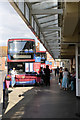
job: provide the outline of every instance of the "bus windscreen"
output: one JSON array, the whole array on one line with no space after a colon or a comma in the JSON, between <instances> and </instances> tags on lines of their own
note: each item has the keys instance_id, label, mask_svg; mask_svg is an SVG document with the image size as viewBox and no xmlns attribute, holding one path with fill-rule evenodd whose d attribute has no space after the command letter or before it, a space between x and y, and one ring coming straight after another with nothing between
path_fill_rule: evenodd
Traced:
<instances>
[{"instance_id":1,"label":"bus windscreen","mask_svg":"<svg viewBox=\"0 0 80 120\"><path fill-rule=\"evenodd\" d=\"M8 53L9 57L12 61L13 60L17 59L15 60L20 59L33 59L35 50L35 42L33 41L25 41L21 40L23 41L15 40L16 41L12 40L14 41L9 41L8 44Z\"/></svg>"},{"instance_id":2,"label":"bus windscreen","mask_svg":"<svg viewBox=\"0 0 80 120\"><path fill-rule=\"evenodd\" d=\"M41 61L45 61L46 59L46 53L38 53L37 52L36 57L41 57Z\"/></svg>"}]
</instances>

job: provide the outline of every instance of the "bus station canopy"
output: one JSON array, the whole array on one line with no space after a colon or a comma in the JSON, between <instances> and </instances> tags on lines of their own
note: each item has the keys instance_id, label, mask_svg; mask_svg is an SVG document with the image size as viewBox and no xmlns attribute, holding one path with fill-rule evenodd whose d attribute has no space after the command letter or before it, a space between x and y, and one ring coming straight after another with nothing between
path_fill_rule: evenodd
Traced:
<instances>
[{"instance_id":1,"label":"bus station canopy","mask_svg":"<svg viewBox=\"0 0 80 120\"><path fill-rule=\"evenodd\" d=\"M78 28L77 27L79 22L78 21L78 1L77 3L73 2L57 2L53 2L53 0L9 0L10 3L21 17L27 25L46 49L54 59L61 58L70 58L74 57L75 53L75 44L79 42L75 35L77 31ZM75 20L74 18L75 16ZM73 8L75 9L72 9Z\"/></svg>"},{"instance_id":2,"label":"bus station canopy","mask_svg":"<svg viewBox=\"0 0 80 120\"><path fill-rule=\"evenodd\" d=\"M62 15L63 14L63 10L58 8L59 4L56 2L52 2L46 1L48 2L41 0L23 0L25 1L17 0L9 0L11 4L17 12L28 26L32 31L38 39L43 45L51 55L54 58L58 58L60 55L60 49L61 29L58 25L58 19L59 15Z\"/></svg>"}]
</instances>

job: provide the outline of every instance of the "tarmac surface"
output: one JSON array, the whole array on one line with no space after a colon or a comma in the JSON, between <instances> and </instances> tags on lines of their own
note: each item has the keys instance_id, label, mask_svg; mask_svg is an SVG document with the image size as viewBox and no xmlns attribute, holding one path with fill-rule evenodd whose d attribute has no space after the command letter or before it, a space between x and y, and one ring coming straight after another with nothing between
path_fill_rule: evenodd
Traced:
<instances>
[{"instance_id":1,"label":"tarmac surface","mask_svg":"<svg viewBox=\"0 0 80 120\"><path fill-rule=\"evenodd\" d=\"M66 91L60 89L59 85L57 83L58 81L53 75L52 78L50 82L51 84L51 86L41 86L33 87L29 88L29 89L25 87L19 89L15 88L9 94L10 97L10 94L14 94L11 96L13 96L12 100L9 100L9 105L11 106L11 102L15 103L12 107L9 107L3 116L3 120L4 118L8 119L7 118L13 119L12 118L20 119L25 118L72 118L72 119L73 120L73 118L77 119L80 119L80 99L75 96L75 92L70 90ZM21 89L21 91L19 90ZM20 91L20 94L19 92ZM16 98L18 99L15 99Z\"/></svg>"}]
</instances>

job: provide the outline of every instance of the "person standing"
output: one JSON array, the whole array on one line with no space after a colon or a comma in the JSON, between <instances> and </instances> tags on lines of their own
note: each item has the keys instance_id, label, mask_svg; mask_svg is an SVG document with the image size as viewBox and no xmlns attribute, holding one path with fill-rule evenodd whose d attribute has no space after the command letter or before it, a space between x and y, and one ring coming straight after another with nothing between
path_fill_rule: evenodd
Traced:
<instances>
[{"instance_id":1,"label":"person standing","mask_svg":"<svg viewBox=\"0 0 80 120\"><path fill-rule=\"evenodd\" d=\"M59 84L59 66L57 66L57 78Z\"/></svg>"},{"instance_id":2,"label":"person standing","mask_svg":"<svg viewBox=\"0 0 80 120\"><path fill-rule=\"evenodd\" d=\"M46 84L45 79L45 69L47 68L44 68L43 70L43 74L44 86Z\"/></svg>"},{"instance_id":3,"label":"person standing","mask_svg":"<svg viewBox=\"0 0 80 120\"><path fill-rule=\"evenodd\" d=\"M60 67L59 74L59 79L60 89L62 85L62 83L63 73L62 68L63 67Z\"/></svg>"},{"instance_id":4,"label":"person standing","mask_svg":"<svg viewBox=\"0 0 80 120\"><path fill-rule=\"evenodd\" d=\"M57 75L59 78L59 66L57 66Z\"/></svg>"},{"instance_id":5,"label":"person standing","mask_svg":"<svg viewBox=\"0 0 80 120\"><path fill-rule=\"evenodd\" d=\"M12 85L11 83L12 87L13 88L15 84L15 75L17 74L15 70L15 68L13 68L12 72L11 70L11 75Z\"/></svg>"},{"instance_id":6,"label":"person standing","mask_svg":"<svg viewBox=\"0 0 80 120\"><path fill-rule=\"evenodd\" d=\"M57 69L56 67L55 70L55 76L56 78Z\"/></svg>"},{"instance_id":7,"label":"person standing","mask_svg":"<svg viewBox=\"0 0 80 120\"><path fill-rule=\"evenodd\" d=\"M44 81L43 74L44 74L43 67L40 67L40 72L39 73L41 77L41 82L43 85Z\"/></svg>"},{"instance_id":8,"label":"person standing","mask_svg":"<svg viewBox=\"0 0 80 120\"><path fill-rule=\"evenodd\" d=\"M50 87L50 70L48 65L46 65L45 74L45 80L46 86L49 85Z\"/></svg>"},{"instance_id":9,"label":"person standing","mask_svg":"<svg viewBox=\"0 0 80 120\"><path fill-rule=\"evenodd\" d=\"M63 88L65 89L63 90L67 90L68 84L68 76L69 74L67 68L65 68L63 74L62 87Z\"/></svg>"},{"instance_id":10,"label":"person standing","mask_svg":"<svg viewBox=\"0 0 80 120\"><path fill-rule=\"evenodd\" d=\"M73 67L71 75L71 90L75 90L76 82L76 73Z\"/></svg>"}]
</instances>

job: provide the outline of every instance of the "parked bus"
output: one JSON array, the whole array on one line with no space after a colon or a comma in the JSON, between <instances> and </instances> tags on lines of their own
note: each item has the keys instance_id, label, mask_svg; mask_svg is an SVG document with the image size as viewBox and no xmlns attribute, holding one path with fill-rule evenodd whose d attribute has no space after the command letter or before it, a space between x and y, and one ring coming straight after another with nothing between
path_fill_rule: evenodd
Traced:
<instances>
[{"instance_id":1,"label":"parked bus","mask_svg":"<svg viewBox=\"0 0 80 120\"><path fill-rule=\"evenodd\" d=\"M46 68L46 65L50 65L49 66L50 71L52 68L52 62L47 61L47 56L46 51L37 51L36 53L36 57L40 57L41 67Z\"/></svg>"},{"instance_id":2,"label":"parked bus","mask_svg":"<svg viewBox=\"0 0 80 120\"><path fill-rule=\"evenodd\" d=\"M36 84L34 83L39 82L37 76L37 74L34 70L35 54L36 50L35 45L35 40L33 39L9 39L8 42L8 51L7 55L8 71L8 76L10 76L11 71L13 67L14 67L17 73L15 80L16 80L16 85L20 85L21 83L21 85L26 84Z\"/></svg>"},{"instance_id":3,"label":"parked bus","mask_svg":"<svg viewBox=\"0 0 80 120\"><path fill-rule=\"evenodd\" d=\"M46 51L36 51L36 54L34 66L34 70L39 74L40 67L41 67L45 68L46 66L45 62L47 58Z\"/></svg>"}]
</instances>

